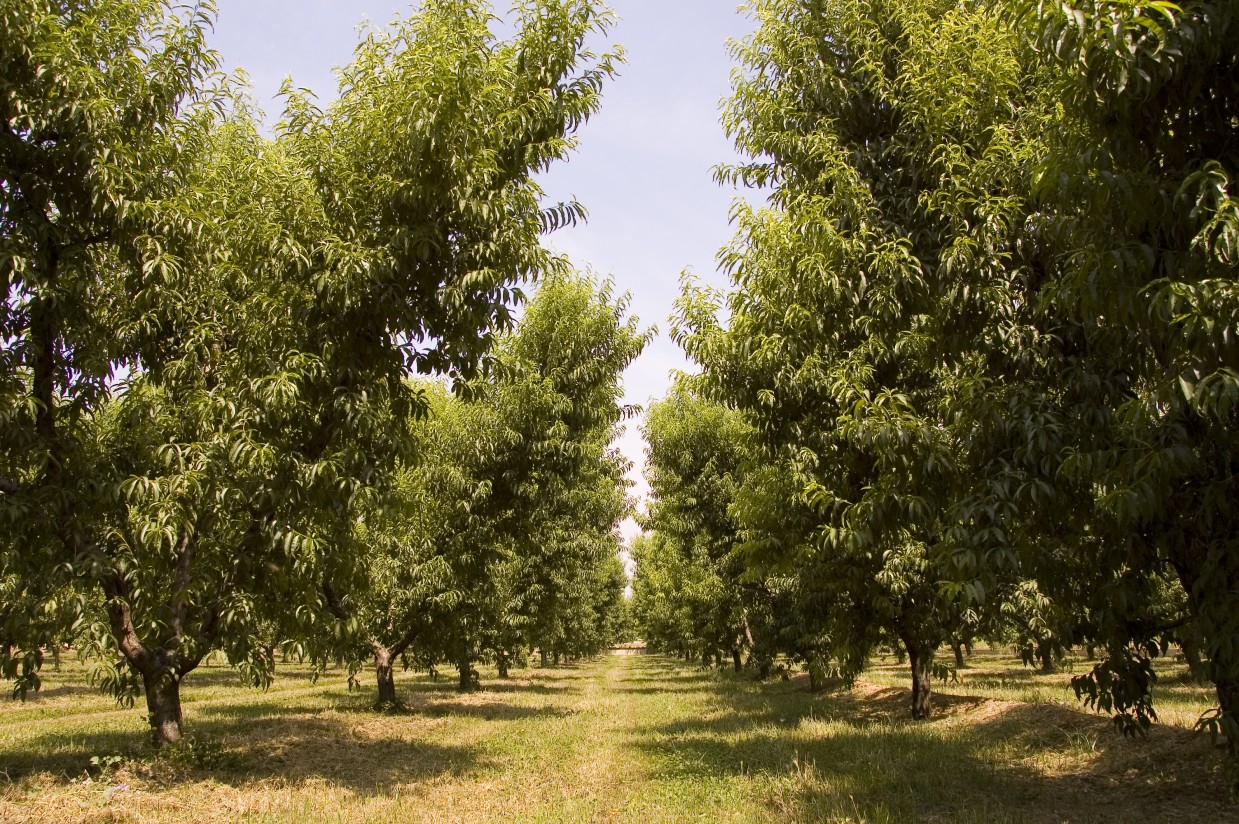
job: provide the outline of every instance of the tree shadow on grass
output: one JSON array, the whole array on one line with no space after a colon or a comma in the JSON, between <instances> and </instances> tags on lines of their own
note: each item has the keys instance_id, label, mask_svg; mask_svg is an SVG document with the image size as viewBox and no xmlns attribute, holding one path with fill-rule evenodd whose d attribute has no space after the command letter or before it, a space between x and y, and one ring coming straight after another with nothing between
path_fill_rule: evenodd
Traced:
<instances>
[{"instance_id":1,"label":"tree shadow on grass","mask_svg":"<svg viewBox=\"0 0 1239 824\"><path fill-rule=\"evenodd\" d=\"M39 690L28 693L24 699L10 695L13 706L38 706L40 702L69 697L94 697L100 694L99 689L85 684L75 685L41 686Z\"/></svg>"},{"instance_id":2,"label":"tree shadow on grass","mask_svg":"<svg viewBox=\"0 0 1239 824\"><path fill-rule=\"evenodd\" d=\"M347 717L320 715L263 719L257 723L206 719L197 726L201 733L220 741L228 751L239 754L239 768L211 776L236 786L275 777L295 783L324 778L333 784L356 790L389 792L402 785L428 780L443 775L460 775L483 769L480 752L475 747L437 743L432 735L411 734L396 720L375 715L375 723L360 728Z\"/></svg>"},{"instance_id":3,"label":"tree shadow on grass","mask_svg":"<svg viewBox=\"0 0 1239 824\"><path fill-rule=\"evenodd\" d=\"M524 706L498 701L479 700L479 693L460 696L460 700L420 700L416 697L404 696L402 703L390 708L376 709L373 700L361 700L337 707L339 711L357 715L372 715L376 718L392 716L435 718L457 717L497 721L520 720L539 717L565 717L573 713L557 707L541 706Z\"/></svg>"},{"instance_id":4,"label":"tree shadow on grass","mask_svg":"<svg viewBox=\"0 0 1239 824\"><path fill-rule=\"evenodd\" d=\"M23 752L0 754L0 770L13 782L27 775L45 773L66 781L92 771L91 757L117 755L129 760L134 775L153 773L172 783L191 782L207 778L238 786L275 777L295 784L319 778L358 791L389 791L406 784L428 780L444 774L460 775L485 768L480 752L475 747L436 743L393 722L387 730L377 714L375 724L357 725L348 715L320 712L321 708L271 704L265 706L201 708L187 728L191 748L170 756L156 755L143 736L134 735L131 728L73 736L69 741L53 732L27 740Z\"/></svg>"},{"instance_id":5,"label":"tree shadow on grass","mask_svg":"<svg viewBox=\"0 0 1239 824\"><path fill-rule=\"evenodd\" d=\"M1147 740L1126 741L1115 733L1108 719L1063 706L1009 702L939 693L934 698L936 717L928 722L911 722L907 690L866 685L849 692L809 694L789 683L766 687L736 683L733 689L718 689L708 716L639 727L629 743L652 757L657 776L689 781L761 775L771 813L806 820L837 819L933 821L1129 821L1134 819L1212 822L1239 819L1239 809L1229 797L1221 773L1221 755L1206 738L1178 728L1156 728Z\"/></svg>"},{"instance_id":6,"label":"tree shadow on grass","mask_svg":"<svg viewBox=\"0 0 1239 824\"><path fill-rule=\"evenodd\" d=\"M1180 727L1156 726L1144 737L1123 738L1108 717L1061 705L988 702L977 710L992 715L973 726L971 743L979 752L1013 750L1045 764L1047 768L1035 771L1028 785L1036 813L1029 818L1038 821L1078 820L1128 822L1132 820L1210 822L1239 821L1239 803L1229 794L1223 772L1223 753L1208 737Z\"/></svg>"},{"instance_id":7,"label":"tree shadow on grass","mask_svg":"<svg viewBox=\"0 0 1239 824\"><path fill-rule=\"evenodd\" d=\"M549 684L514 681L499 681L497 682L483 682L479 692L501 693L499 694L525 693L543 695L566 695L580 692L579 688L570 684Z\"/></svg>"},{"instance_id":8,"label":"tree shadow on grass","mask_svg":"<svg viewBox=\"0 0 1239 824\"><path fill-rule=\"evenodd\" d=\"M1001 820L993 798L1019 798L1021 783L997 772L962 741L931 741L914 725L837 724L803 708L773 707L768 711L746 709L714 718L662 725L639 732L633 744L653 757L660 777L690 782L731 777L759 778L771 813L794 820L827 820L846 819L918 821L935 818L950 821L973 815L985 820ZM827 724L826 728L801 728L807 718Z\"/></svg>"}]
</instances>

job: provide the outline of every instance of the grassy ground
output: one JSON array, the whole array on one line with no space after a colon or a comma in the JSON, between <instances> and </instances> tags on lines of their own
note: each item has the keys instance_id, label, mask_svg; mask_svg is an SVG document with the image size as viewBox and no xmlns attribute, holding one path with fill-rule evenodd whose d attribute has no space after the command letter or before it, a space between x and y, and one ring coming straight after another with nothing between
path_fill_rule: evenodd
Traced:
<instances>
[{"instance_id":1,"label":"grassy ground","mask_svg":"<svg viewBox=\"0 0 1239 824\"><path fill-rule=\"evenodd\" d=\"M937 685L935 720L907 722L905 671L892 660L880 660L855 690L809 694L802 678L764 684L651 656L619 655L558 669L520 671L507 683L484 678L485 690L462 697L449 681L404 674L397 685L410 710L397 716L373 714L373 687L350 695L340 672L313 683L306 670L285 669L267 693L239 687L228 670L207 668L185 682L185 713L194 744L174 756L154 758L144 751L144 721L139 709L120 709L84 686L78 664L68 663L33 701L0 703L0 822L113 821L769 821L1129 821L1134 819L1215 822L1239 819L1220 779L1220 754L1207 738L1187 731L1210 698L1174 671L1164 673L1163 725L1144 741L1116 737L1107 720L1079 710L1065 686L1069 675L1039 676L996 654L981 654L957 684Z\"/></svg>"}]
</instances>

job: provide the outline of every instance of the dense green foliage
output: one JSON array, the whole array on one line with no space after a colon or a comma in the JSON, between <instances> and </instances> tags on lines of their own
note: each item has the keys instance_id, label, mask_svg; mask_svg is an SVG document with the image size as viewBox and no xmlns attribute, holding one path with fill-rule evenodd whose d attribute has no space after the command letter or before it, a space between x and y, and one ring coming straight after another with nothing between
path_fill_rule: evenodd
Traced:
<instances>
[{"instance_id":1,"label":"dense green foliage","mask_svg":"<svg viewBox=\"0 0 1239 824\"><path fill-rule=\"evenodd\" d=\"M648 411L644 429L647 445L647 476L650 482L651 502L644 525L656 534L633 547L639 575L634 583L635 611L646 630L646 640L666 650L717 660L724 652L731 655L738 670L741 652L746 648L746 616L750 594L737 584L744 563L738 554L737 526L729 513L744 456L744 426L736 414L700 401L681 387Z\"/></svg>"},{"instance_id":2,"label":"dense green foliage","mask_svg":"<svg viewBox=\"0 0 1239 824\"><path fill-rule=\"evenodd\" d=\"M1203 648L1221 711L1202 722L1239 741L1239 582L1234 542L1235 280L1239 216L1231 182L1239 167L1235 101L1239 24L1233 3L1085 3L1055 7L1025 2L962 4L932 0L764 0L753 5L759 30L734 48L739 67L723 121L749 162L719 170L719 179L765 189L764 206L737 205L735 241L720 256L734 287L725 295L687 282L676 319L676 337L703 371L691 381L698 392L740 415L753 432L750 463L717 513L736 520L747 565L729 584L729 598L748 581L790 576L791 605L782 622L802 648L826 655L845 678L856 674L878 645L902 645L913 669L913 716L928 715L929 674L937 647L989 636L1013 642L1048 668L1065 646L1086 642L1106 650L1096 668L1074 681L1081 696L1134 729L1151 721L1151 661L1172 640ZM645 544L664 571L671 542L660 533Z\"/></svg>"},{"instance_id":3,"label":"dense green foliage","mask_svg":"<svg viewBox=\"0 0 1239 824\"><path fill-rule=\"evenodd\" d=\"M625 318L627 297L613 298L608 284L599 289L587 277L556 277L543 281L515 332L499 341L495 373L468 383L459 399L430 384L424 390L434 398L429 416L411 423L421 448L400 472L390 495L356 525L353 538L357 554L368 559L368 583L345 596L332 595L335 614L358 627L341 631L344 654L355 666L372 655L378 668L380 704L396 702L391 667L398 657L426 667L445 660L459 668L462 689L472 688L473 662L492 658L502 674L531 647L556 656L594 654L613 640L626 578L619 561L618 522L628 513L622 458L608 447L626 411L620 404L620 373L643 348L651 333L638 331L636 318Z\"/></svg>"},{"instance_id":4,"label":"dense green foliage","mask_svg":"<svg viewBox=\"0 0 1239 824\"><path fill-rule=\"evenodd\" d=\"M957 667L974 638L1010 644L1046 672L1074 645L1103 653L1073 684L1078 695L1132 733L1153 722L1154 661L1176 642L1219 701L1199 726L1224 735L1239 770L1239 290L1239 7L1231 0L1080 0L1054 6L1031 0L754 0L755 33L732 47L738 66L722 121L744 159L716 176L766 195L733 211L734 241L719 254L729 292L685 282L672 333L701 372L681 377L645 420L651 501L633 552L635 601L626 605L616 525L629 511L624 460L611 445L624 418L619 378L650 340L618 296L545 248L541 236L582 218L579 203L547 205L535 177L569 155L619 57L586 48L611 22L592 0L529 0L516 5L507 39L485 0L433 0L360 43L330 106L289 84L272 138L205 42L214 7L157 0L0 0L0 640L0 674L21 694L38 686L44 648L70 640L93 660L92 680L122 701L144 694L156 745L181 738L180 681L216 650L254 686L270 683L278 649L357 670L374 660L380 706L396 703L394 667L452 664L469 690L483 661L503 675L535 650L556 660L593 653L633 631L664 650L769 676L779 657L851 683L883 648L910 664L912 717L928 718L940 648L953 646ZM518 324L524 283L540 287Z\"/></svg>"},{"instance_id":5,"label":"dense green foliage","mask_svg":"<svg viewBox=\"0 0 1239 824\"><path fill-rule=\"evenodd\" d=\"M499 40L486 2L437 0L360 43L334 103L321 109L304 93L286 91L284 116L269 139L203 44L211 5L186 9L158 0L114 0L78 3L7 0L0 5L0 125L0 264L6 295L0 318L0 630L0 669L23 689L36 685L41 645L69 634L97 652L96 680L122 699L144 690L157 744L180 738L179 682L211 649L220 649L255 684L269 680L277 641L321 639L334 616L330 601L367 584L368 559L347 538L353 522L382 496L396 467L415 458L417 439L408 424L428 411L427 392L407 375L435 371L468 381L511 319L520 284L567 268L540 244L540 235L579 217L576 203L545 208L533 176L567 155L615 65L583 48L584 39L609 24L607 15L583 0L548 0L521 5L511 40Z\"/></svg>"}]
</instances>

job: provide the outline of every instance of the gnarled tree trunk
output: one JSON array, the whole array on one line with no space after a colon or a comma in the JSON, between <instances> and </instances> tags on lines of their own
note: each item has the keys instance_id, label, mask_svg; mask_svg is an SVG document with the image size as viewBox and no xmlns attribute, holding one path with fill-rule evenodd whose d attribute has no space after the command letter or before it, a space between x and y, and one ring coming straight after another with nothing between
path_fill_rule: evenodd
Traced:
<instances>
[{"instance_id":1,"label":"gnarled tree trunk","mask_svg":"<svg viewBox=\"0 0 1239 824\"><path fill-rule=\"evenodd\" d=\"M1203 660L1198 643L1194 637L1186 636L1181 641L1181 648L1192 679L1198 683L1203 683L1209 680L1209 672Z\"/></svg>"},{"instance_id":2,"label":"gnarled tree trunk","mask_svg":"<svg viewBox=\"0 0 1239 824\"><path fill-rule=\"evenodd\" d=\"M394 682L394 663L408 648L421 632L419 626L409 629L390 647L371 637L370 644L375 657L378 694L375 708L386 708L400 705Z\"/></svg>"},{"instance_id":3,"label":"gnarled tree trunk","mask_svg":"<svg viewBox=\"0 0 1239 824\"><path fill-rule=\"evenodd\" d=\"M377 693L376 707L389 707L399 704L395 688L394 675L392 663L393 657L388 649L380 644L374 643L374 650L376 665Z\"/></svg>"},{"instance_id":4,"label":"gnarled tree trunk","mask_svg":"<svg viewBox=\"0 0 1239 824\"><path fill-rule=\"evenodd\" d=\"M1222 714L1222 731L1227 739L1227 751L1233 756L1239 753L1239 679L1231 677L1225 677L1220 674L1219 669L1215 665L1213 679L1215 683L1220 707Z\"/></svg>"},{"instance_id":5,"label":"gnarled tree trunk","mask_svg":"<svg viewBox=\"0 0 1239 824\"><path fill-rule=\"evenodd\" d=\"M180 604L174 610L173 637L159 646L147 646L139 638L130 613L127 586L118 574L105 582L105 592L108 597L107 611L113 635L127 664L142 677L152 735L152 743L157 748L181 742L183 734L183 718L179 688L181 680L198 665L202 657L190 658L168 651L182 635L185 608ZM218 625L213 615L203 628L200 648L207 649Z\"/></svg>"}]
</instances>

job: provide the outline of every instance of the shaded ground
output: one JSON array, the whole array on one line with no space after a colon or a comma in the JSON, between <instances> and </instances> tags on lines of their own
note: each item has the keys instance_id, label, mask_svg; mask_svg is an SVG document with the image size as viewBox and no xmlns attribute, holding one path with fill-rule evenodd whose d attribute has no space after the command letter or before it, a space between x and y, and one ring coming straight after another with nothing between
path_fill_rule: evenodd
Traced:
<instances>
[{"instance_id":1,"label":"shaded ground","mask_svg":"<svg viewBox=\"0 0 1239 824\"><path fill-rule=\"evenodd\" d=\"M1220 754L1207 738L1178 727L1158 728L1147 740L1127 741L1114 734L1109 721L1070 706L1063 679L1024 676L1017 666L995 661L938 690L935 719L920 724L905 720L907 698L895 662L878 662L870 679L849 690L810 694L801 679L761 684L725 673L703 671L655 656L624 654L570 667L516 671L516 677L463 697L448 682L404 674L397 685L408 711L384 716L372 713L373 688L349 694L339 673L314 683L307 671L289 670L265 693L240 687L223 669L192 675L186 686L186 714L194 745L172 758L152 758L144 749L142 714L77 688L73 667L50 679L49 689L32 703L0 703L0 821L675 821L995 821L1030 822L1163 820L1211 822L1239 820L1220 778ZM1182 693L1183 715L1201 692Z\"/></svg>"}]
</instances>

